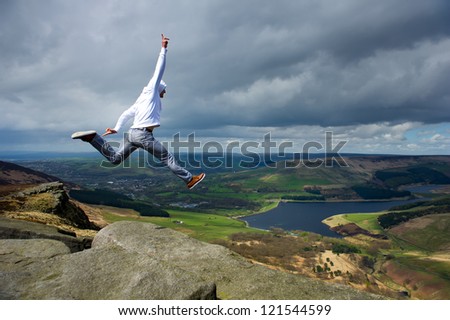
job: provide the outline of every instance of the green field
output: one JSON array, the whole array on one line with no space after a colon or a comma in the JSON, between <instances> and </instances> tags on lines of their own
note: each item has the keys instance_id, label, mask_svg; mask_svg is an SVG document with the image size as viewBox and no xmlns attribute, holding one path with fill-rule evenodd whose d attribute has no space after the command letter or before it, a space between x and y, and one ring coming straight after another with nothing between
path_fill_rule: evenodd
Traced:
<instances>
[{"instance_id":1,"label":"green field","mask_svg":"<svg viewBox=\"0 0 450 320\"><path fill-rule=\"evenodd\" d=\"M373 233L378 233L382 231L382 229L377 220L378 216L384 213L385 212L379 212L375 213L365 213L345 214L344 217L345 219L356 224L360 227L369 231Z\"/></svg>"},{"instance_id":2,"label":"green field","mask_svg":"<svg viewBox=\"0 0 450 320\"><path fill-rule=\"evenodd\" d=\"M223 240L228 238L232 234L242 232L265 232L261 230L247 227L245 222L219 215L173 210L168 210L171 218L155 217L140 217L137 213L133 214L120 215L110 212L104 208L104 218L110 223L121 221L134 221L147 222L180 231L196 239L208 242L212 242L219 239Z\"/></svg>"},{"instance_id":3,"label":"green field","mask_svg":"<svg viewBox=\"0 0 450 320\"><path fill-rule=\"evenodd\" d=\"M341 214L335 215L328 218L322 221L331 227L339 225L344 225L350 223L354 223L363 229L373 233L381 233L382 229L377 220L378 216L386 212L379 212L375 213L363 213Z\"/></svg>"}]
</instances>

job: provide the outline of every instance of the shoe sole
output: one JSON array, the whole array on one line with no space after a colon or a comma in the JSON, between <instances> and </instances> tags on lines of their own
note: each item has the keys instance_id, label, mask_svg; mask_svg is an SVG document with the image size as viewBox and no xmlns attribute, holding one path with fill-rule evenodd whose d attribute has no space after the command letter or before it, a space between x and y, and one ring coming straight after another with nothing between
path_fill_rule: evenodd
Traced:
<instances>
[{"instance_id":1,"label":"shoe sole","mask_svg":"<svg viewBox=\"0 0 450 320\"><path fill-rule=\"evenodd\" d=\"M74 139L80 139L84 137L89 135L94 134L97 132L93 130L89 130L91 131L86 131L76 132L72 134L71 138Z\"/></svg>"},{"instance_id":2,"label":"shoe sole","mask_svg":"<svg viewBox=\"0 0 450 320\"><path fill-rule=\"evenodd\" d=\"M190 187L189 188L188 186L189 190L191 190L196 186L202 181L203 181L206 176L206 174L203 174L202 178L200 179L194 184Z\"/></svg>"}]
</instances>

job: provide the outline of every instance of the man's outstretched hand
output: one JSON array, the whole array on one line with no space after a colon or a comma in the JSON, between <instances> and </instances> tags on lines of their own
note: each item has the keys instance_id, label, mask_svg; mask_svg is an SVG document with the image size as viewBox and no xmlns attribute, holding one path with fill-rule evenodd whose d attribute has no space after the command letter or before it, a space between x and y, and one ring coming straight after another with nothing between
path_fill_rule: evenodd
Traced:
<instances>
[{"instance_id":1,"label":"man's outstretched hand","mask_svg":"<svg viewBox=\"0 0 450 320\"><path fill-rule=\"evenodd\" d=\"M164 34L161 34L162 40L162 47L167 48L168 44L169 38L165 37Z\"/></svg>"},{"instance_id":2,"label":"man's outstretched hand","mask_svg":"<svg viewBox=\"0 0 450 320\"><path fill-rule=\"evenodd\" d=\"M108 135L117 133L117 131L113 129L109 128L108 127L103 135L102 133L102 136L106 136Z\"/></svg>"}]
</instances>

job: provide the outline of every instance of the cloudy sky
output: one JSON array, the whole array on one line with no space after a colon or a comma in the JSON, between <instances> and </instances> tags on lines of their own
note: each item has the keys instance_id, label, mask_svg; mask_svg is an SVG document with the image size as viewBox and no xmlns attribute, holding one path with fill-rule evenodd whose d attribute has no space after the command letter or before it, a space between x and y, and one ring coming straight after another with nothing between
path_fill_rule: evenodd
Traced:
<instances>
[{"instance_id":1,"label":"cloudy sky","mask_svg":"<svg viewBox=\"0 0 450 320\"><path fill-rule=\"evenodd\" d=\"M179 131L184 138L193 131L199 141L261 141L268 132L277 141L292 141L299 148L309 141L324 142L326 130L333 132L334 142L347 141L342 152L414 154L450 154L450 0L297 0L268 1L264 0L169 0L97 1L0 0L0 153L13 150L91 151L89 144L69 139L73 131L92 129L102 132L106 127L112 127L123 110L133 103L152 74L160 46L160 33L170 38L165 79L168 85L162 117L162 125L155 134L161 140L169 139Z\"/></svg>"}]
</instances>

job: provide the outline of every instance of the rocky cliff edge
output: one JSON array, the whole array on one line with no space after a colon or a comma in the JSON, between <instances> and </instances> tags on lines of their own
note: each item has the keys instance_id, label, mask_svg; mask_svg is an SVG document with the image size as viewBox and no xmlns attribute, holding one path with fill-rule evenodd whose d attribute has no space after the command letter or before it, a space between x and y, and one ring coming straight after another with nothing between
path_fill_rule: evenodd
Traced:
<instances>
[{"instance_id":1,"label":"rocky cliff edge","mask_svg":"<svg viewBox=\"0 0 450 320\"><path fill-rule=\"evenodd\" d=\"M204 243L178 232L147 223L135 222L117 222L102 229L94 238L92 248L73 253L65 243L54 239L0 239L0 299L176 299L372 299L380 298L345 286L331 284L309 278L268 269L262 266L253 264L235 253L221 246Z\"/></svg>"}]
</instances>

